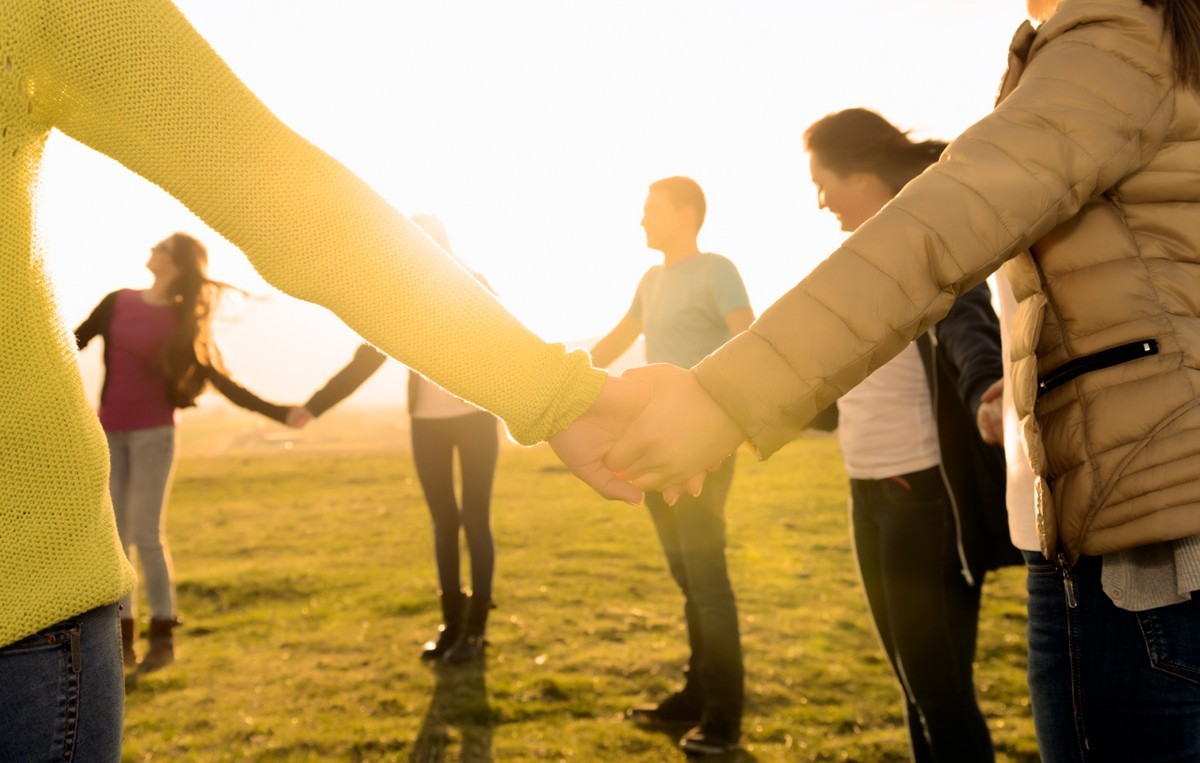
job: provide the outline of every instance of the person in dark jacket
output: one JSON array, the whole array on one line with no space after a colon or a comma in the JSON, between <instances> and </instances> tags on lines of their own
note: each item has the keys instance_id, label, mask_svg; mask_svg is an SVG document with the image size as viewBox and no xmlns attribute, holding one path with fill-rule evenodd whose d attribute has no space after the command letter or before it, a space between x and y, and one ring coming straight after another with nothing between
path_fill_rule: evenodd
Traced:
<instances>
[{"instance_id":1,"label":"person in dark jacket","mask_svg":"<svg viewBox=\"0 0 1200 763\"><path fill-rule=\"evenodd\" d=\"M1002 374L999 327L986 283L961 296L948 316L829 408L816 424L828 430L836 426L850 483L852 531L855 553L873 622L902 690L912 754L916 761L993 761L990 735L974 694L973 669L982 584L986 570L1022 561L1008 539L1003 451L981 441L976 416L984 393ZM805 136L820 205L836 214L844 230L851 231L878 211L909 181L937 159L946 144L935 141L917 143L878 115L860 108L829 115L811 126Z\"/></svg>"},{"instance_id":2,"label":"person in dark jacket","mask_svg":"<svg viewBox=\"0 0 1200 763\"><path fill-rule=\"evenodd\" d=\"M211 334L211 319L220 290L226 286L207 277L207 252L202 243L187 234L176 233L153 246L147 266L155 278L152 287L142 290L123 289L106 295L74 333L80 351L99 335L104 339L105 372L98 414L108 442L110 458L110 491L119 535L126 554L135 546L144 574L150 610L150 651L137 663L133 593L121 599L121 630L124 665L147 673L167 666L175 660L173 632L178 623L172 565L163 521L174 465L176 410L192 406L209 383L234 404L285 424L297 424L295 409L266 402L233 381L226 373Z\"/></svg>"}]
</instances>

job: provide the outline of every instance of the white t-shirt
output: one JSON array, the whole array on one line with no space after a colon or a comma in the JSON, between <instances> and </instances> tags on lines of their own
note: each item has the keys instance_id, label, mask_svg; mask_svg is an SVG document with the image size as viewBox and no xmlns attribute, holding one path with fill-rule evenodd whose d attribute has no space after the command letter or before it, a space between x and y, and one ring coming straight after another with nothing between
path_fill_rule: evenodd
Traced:
<instances>
[{"instance_id":1,"label":"white t-shirt","mask_svg":"<svg viewBox=\"0 0 1200 763\"><path fill-rule=\"evenodd\" d=\"M416 392L416 403L410 410L411 417L418 419L443 419L466 415L479 412L481 409L461 399L421 376L417 381L419 388Z\"/></svg>"},{"instance_id":2,"label":"white t-shirt","mask_svg":"<svg viewBox=\"0 0 1200 763\"><path fill-rule=\"evenodd\" d=\"M855 479L881 479L927 469L940 463L940 450L927 377L917 345L913 343L838 400L838 437L848 475Z\"/></svg>"}]
</instances>

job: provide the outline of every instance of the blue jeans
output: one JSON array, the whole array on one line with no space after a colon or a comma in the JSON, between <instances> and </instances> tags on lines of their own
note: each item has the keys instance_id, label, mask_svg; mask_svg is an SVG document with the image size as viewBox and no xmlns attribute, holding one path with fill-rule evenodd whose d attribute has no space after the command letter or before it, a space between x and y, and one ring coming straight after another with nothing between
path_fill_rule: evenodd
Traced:
<instances>
[{"instance_id":1,"label":"blue jeans","mask_svg":"<svg viewBox=\"0 0 1200 763\"><path fill-rule=\"evenodd\" d=\"M724 506L732 480L735 457L729 456L718 471L708 474L700 497L682 495L673 508L664 502L660 493L646 493L646 502L664 550L671 574L684 596L686 621L691 652L683 694L701 710L704 718L736 739L739 735L744 702L744 672L736 603L726 564Z\"/></svg>"},{"instance_id":2,"label":"blue jeans","mask_svg":"<svg viewBox=\"0 0 1200 763\"><path fill-rule=\"evenodd\" d=\"M1038 744L1045 763L1179 763L1200 761L1200 600L1193 594L1191 601L1142 612L1130 612L1116 607L1101 588L1101 558L1083 556L1068 573L1076 606L1069 606L1063 570L1037 552L1024 552L1028 569L1029 645L1029 679Z\"/></svg>"},{"instance_id":3,"label":"blue jeans","mask_svg":"<svg viewBox=\"0 0 1200 763\"><path fill-rule=\"evenodd\" d=\"M116 761L120 759L123 712L123 677L116 602L76 616L0 649L0 761Z\"/></svg>"},{"instance_id":4,"label":"blue jeans","mask_svg":"<svg viewBox=\"0 0 1200 763\"><path fill-rule=\"evenodd\" d=\"M144 573L146 592L153 619L172 620L176 613L173 568L165 532L165 511L172 479L175 444L175 426L164 426L128 431L105 431L110 453L110 493L114 508L118 532L125 554L129 558L131 546L135 548ZM134 597L133 593L121 599L122 617L134 619Z\"/></svg>"},{"instance_id":5,"label":"blue jeans","mask_svg":"<svg viewBox=\"0 0 1200 763\"><path fill-rule=\"evenodd\" d=\"M988 728L976 699L973 677L982 582L970 587L962 576L952 509L938 466L892 479L851 479L851 520L854 548L870 612L887 657L901 686L912 756L917 763L989 763L995 758Z\"/></svg>"}]
</instances>

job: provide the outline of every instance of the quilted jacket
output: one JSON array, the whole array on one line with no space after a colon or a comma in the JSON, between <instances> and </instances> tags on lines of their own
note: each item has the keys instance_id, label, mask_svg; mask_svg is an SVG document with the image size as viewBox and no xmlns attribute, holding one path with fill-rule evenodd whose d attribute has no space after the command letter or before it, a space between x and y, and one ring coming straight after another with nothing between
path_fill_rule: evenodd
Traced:
<instances>
[{"instance_id":1,"label":"quilted jacket","mask_svg":"<svg viewBox=\"0 0 1200 763\"><path fill-rule=\"evenodd\" d=\"M1054 16L1035 30L1027 24L1017 31L997 108L954 141L937 164L918 177L750 328L694 369L705 389L739 423L764 457L788 442L808 420L946 314L955 299L1004 264L1020 305L1010 352L1014 367L1014 393L1037 486L1038 529L1047 557L1062 551L1071 559L1200 534L1200 95L1174 81L1171 47L1159 12L1135 0L1064 0Z\"/></svg>"}]
</instances>

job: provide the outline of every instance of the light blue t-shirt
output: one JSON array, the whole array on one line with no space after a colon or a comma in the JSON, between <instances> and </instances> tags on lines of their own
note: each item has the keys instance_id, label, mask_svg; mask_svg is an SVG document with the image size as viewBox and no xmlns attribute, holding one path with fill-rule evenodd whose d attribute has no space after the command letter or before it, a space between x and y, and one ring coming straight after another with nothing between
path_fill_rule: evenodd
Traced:
<instances>
[{"instance_id":1,"label":"light blue t-shirt","mask_svg":"<svg viewBox=\"0 0 1200 763\"><path fill-rule=\"evenodd\" d=\"M725 257L710 253L701 253L669 266L659 265L650 268L641 279L628 314L641 322L645 339L646 360L651 363L666 363L686 368L691 367L732 338L723 318L732 311L751 306L743 282L734 264Z\"/></svg>"}]
</instances>

